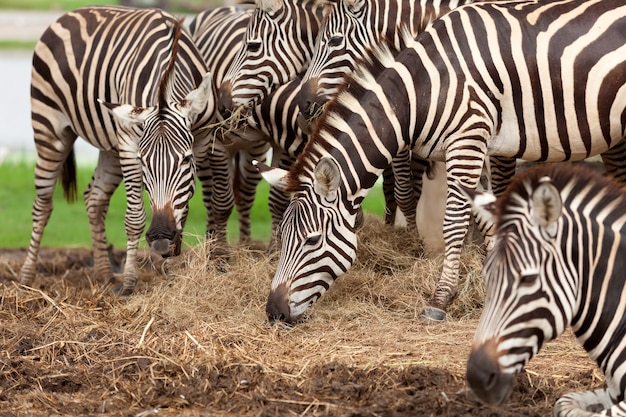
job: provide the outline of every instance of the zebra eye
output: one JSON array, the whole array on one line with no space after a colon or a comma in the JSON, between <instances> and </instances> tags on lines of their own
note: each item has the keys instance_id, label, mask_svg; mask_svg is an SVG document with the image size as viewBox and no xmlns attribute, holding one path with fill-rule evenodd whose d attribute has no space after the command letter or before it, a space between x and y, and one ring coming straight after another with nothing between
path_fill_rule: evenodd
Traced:
<instances>
[{"instance_id":1,"label":"zebra eye","mask_svg":"<svg viewBox=\"0 0 626 417\"><path fill-rule=\"evenodd\" d=\"M316 233L308 236L305 242L306 245L313 245L317 244L320 240L321 238L321 234L317 233Z\"/></svg>"},{"instance_id":2,"label":"zebra eye","mask_svg":"<svg viewBox=\"0 0 626 417\"><path fill-rule=\"evenodd\" d=\"M335 35L331 37L328 43L328 46L331 47L337 47L341 45L343 41L343 36L339 35Z\"/></svg>"},{"instance_id":3,"label":"zebra eye","mask_svg":"<svg viewBox=\"0 0 626 417\"><path fill-rule=\"evenodd\" d=\"M249 41L247 44L247 48L248 52L252 52L254 53L259 51L261 47L261 42L259 41Z\"/></svg>"},{"instance_id":4,"label":"zebra eye","mask_svg":"<svg viewBox=\"0 0 626 417\"><path fill-rule=\"evenodd\" d=\"M190 153L190 154L185 155L182 159L181 163L183 164L187 164L188 163L192 160L193 154Z\"/></svg>"},{"instance_id":5,"label":"zebra eye","mask_svg":"<svg viewBox=\"0 0 626 417\"><path fill-rule=\"evenodd\" d=\"M536 280L538 276L539 275L535 272L525 272L520 275L520 285L529 285L533 284Z\"/></svg>"}]
</instances>

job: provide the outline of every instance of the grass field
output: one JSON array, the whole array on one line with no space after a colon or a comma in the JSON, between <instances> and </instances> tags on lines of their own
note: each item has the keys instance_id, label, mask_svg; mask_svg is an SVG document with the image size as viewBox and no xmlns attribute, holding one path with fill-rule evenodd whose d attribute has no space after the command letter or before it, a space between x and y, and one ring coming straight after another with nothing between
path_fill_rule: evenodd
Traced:
<instances>
[{"instance_id":1,"label":"grass field","mask_svg":"<svg viewBox=\"0 0 626 417\"><path fill-rule=\"evenodd\" d=\"M2 233L0 246L6 248L27 247L31 232L31 209L35 194L33 174L34 170L34 162L26 159L8 161L0 164L0 178L12 178L12 181L5 181L0 190L0 229ZM79 246L91 246L87 215L81 196L77 202L70 204L64 200L61 187L58 186L55 193L53 213L44 234L42 245L52 247ZM269 240L271 224L267 201L270 186L263 180L257 189L257 195L252 214L252 239L265 241ZM126 241L123 224L126 201L123 188L119 188L114 194L107 219L107 234L110 242L116 247L125 247ZM185 229L186 235L185 242L190 245L196 244L199 236L203 236L206 226L206 213L202 203L201 189L198 185L197 190L190 204L190 211ZM375 187L364 203L364 211L383 215L384 203L381 187ZM78 166L78 189L80 194L84 190L92 174L93 166L87 165ZM235 212L229 222L229 241L238 240L238 224ZM148 200L145 205L149 209Z\"/></svg>"}]
</instances>

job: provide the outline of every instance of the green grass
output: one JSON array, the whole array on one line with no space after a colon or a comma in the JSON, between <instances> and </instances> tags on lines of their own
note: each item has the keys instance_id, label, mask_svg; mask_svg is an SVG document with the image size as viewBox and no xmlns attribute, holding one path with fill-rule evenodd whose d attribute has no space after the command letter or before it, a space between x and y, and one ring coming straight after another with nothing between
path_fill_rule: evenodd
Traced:
<instances>
[{"instance_id":1,"label":"green grass","mask_svg":"<svg viewBox=\"0 0 626 417\"><path fill-rule=\"evenodd\" d=\"M0 247L7 248L28 247L31 232L31 210L35 194L33 175L35 163L24 158L5 162L0 164L0 176L3 180L0 189ZM78 165L78 188L80 197L77 202L71 204L65 201L61 187L57 186L54 198L54 208L49 222L45 230L42 245L50 247L91 246L88 220L82 198L82 193L91 177L93 166ZM126 202L124 190L121 186L113 196L106 222L108 240L116 247L125 247L126 241L124 230L124 216ZM257 196L251 216L252 224L252 238L256 240L267 241L270 235L271 223L267 202L269 185L263 180L257 190ZM189 214L185 230L185 241L189 246L198 243L198 236L203 236L206 228L206 212L202 202L201 187L197 186L197 194L191 199ZM381 188L377 185L370 193L364 202L363 207L366 212L380 214L384 213L384 201ZM229 221L228 236L230 241L236 241L238 237L238 224L235 212ZM145 245L144 238L141 245Z\"/></svg>"}]
</instances>

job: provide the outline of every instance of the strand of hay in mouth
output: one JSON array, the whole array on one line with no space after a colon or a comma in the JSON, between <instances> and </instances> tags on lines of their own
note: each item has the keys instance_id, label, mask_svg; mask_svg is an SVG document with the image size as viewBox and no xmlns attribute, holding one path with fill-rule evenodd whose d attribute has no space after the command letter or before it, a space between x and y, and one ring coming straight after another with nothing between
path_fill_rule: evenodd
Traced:
<instances>
[{"instance_id":1,"label":"strand of hay in mouth","mask_svg":"<svg viewBox=\"0 0 626 417\"><path fill-rule=\"evenodd\" d=\"M202 129L208 130L212 130L215 138L228 145L232 144L232 141L227 138L229 134L247 126L247 120L249 115L248 108L242 105L238 107L231 113L229 117L207 125Z\"/></svg>"}]
</instances>

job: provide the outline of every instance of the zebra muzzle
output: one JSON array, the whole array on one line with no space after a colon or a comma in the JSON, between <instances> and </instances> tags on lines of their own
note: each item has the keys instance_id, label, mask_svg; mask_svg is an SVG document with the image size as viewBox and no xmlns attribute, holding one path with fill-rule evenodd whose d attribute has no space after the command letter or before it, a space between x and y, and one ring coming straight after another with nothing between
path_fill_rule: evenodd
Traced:
<instances>
[{"instance_id":1,"label":"zebra muzzle","mask_svg":"<svg viewBox=\"0 0 626 417\"><path fill-rule=\"evenodd\" d=\"M503 373L498 365L497 348L496 344L493 340L489 340L482 345L472 350L467 363L466 378L469 386L482 403L498 405L508 399L512 391L515 375L512 373Z\"/></svg>"}]
</instances>

